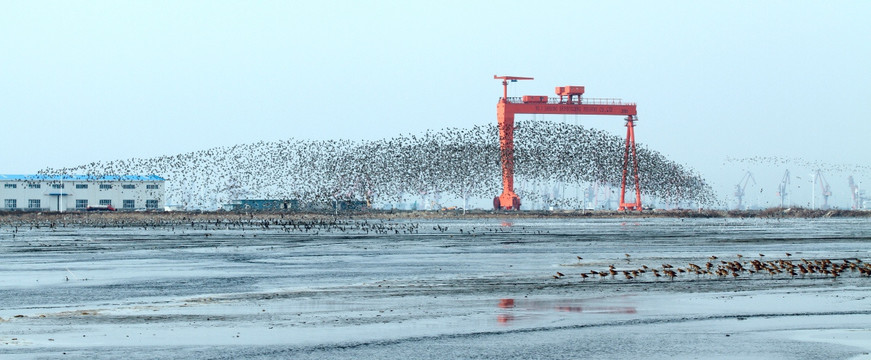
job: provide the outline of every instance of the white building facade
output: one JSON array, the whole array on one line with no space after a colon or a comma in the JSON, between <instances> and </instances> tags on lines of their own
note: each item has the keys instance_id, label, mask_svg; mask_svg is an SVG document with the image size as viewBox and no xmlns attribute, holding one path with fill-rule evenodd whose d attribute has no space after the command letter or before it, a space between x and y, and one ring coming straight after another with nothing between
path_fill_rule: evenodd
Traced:
<instances>
[{"instance_id":1,"label":"white building facade","mask_svg":"<svg viewBox=\"0 0 871 360\"><path fill-rule=\"evenodd\" d=\"M165 179L155 175L141 176L103 176L65 175L0 175L0 198L3 202L0 211L84 211L91 207L103 207L110 206L120 211L164 210L165 204Z\"/></svg>"}]
</instances>

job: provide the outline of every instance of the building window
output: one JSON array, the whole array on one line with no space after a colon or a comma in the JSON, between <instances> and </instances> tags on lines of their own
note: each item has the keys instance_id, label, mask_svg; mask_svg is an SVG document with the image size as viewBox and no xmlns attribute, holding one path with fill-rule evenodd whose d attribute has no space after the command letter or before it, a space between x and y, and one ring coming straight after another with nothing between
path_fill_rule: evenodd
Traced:
<instances>
[{"instance_id":1,"label":"building window","mask_svg":"<svg viewBox=\"0 0 871 360\"><path fill-rule=\"evenodd\" d=\"M29 199L28 202L28 207L32 209L41 208L41 200L39 199Z\"/></svg>"},{"instance_id":2,"label":"building window","mask_svg":"<svg viewBox=\"0 0 871 360\"><path fill-rule=\"evenodd\" d=\"M109 199L103 199L99 200L99 205L103 206L107 206L111 205L111 200Z\"/></svg>"},{"instance_id":3,"label":"building window","mask_svg":"<svg viewBox=\"0 0 871 360\"><path fill-rule=\"evenodd\" d=\"M149 209L157 209L158 205L158 200L146 200L146 208Z\"/></svg>"},{"instance_id":4,"label":"building window","mask_svg":"<svg viewBox=\"0 0 871 360\"><path fill-rule=\"evenodd\" d=\"M146 184L146 189L151 189L151 190L155 189L159 189L159 185L155 184L148 184L147 186Z\"/></svg>"},{"instance_id":5,"label":"building window","mask_svg":"<svg viewBox=\"0 0 871 360\"><path fill-rule=\"evenodd\" d=\"M52 188L57 189L62 189L64 188L64 184L51 184Z\"/></svg>"},{"instance_id":6,"label":"building window","mask_svg":"<svg viewBox=\"0 0 871 360\"><path fill-rule=\"evenodd\" d=\"M131 184L123 184L122 187L122 189L135 189L135 185Z\"/></svg>"},{"instance_id":7,"label":"building window","mask_svg":"<svg viewBox=\"0 0 871 360\"><path fill-rule=\"evenodd\" d=\"M29 183L28 186L28 188L35 189L39 189L41 188L41 184L37 183Z\"/></svg>"},{"instance_id":8,"label":"building window","mask_svg":"<svg viewBox=\"0 0 871 360\"><path fill-rule=\"evenodd\" d=\"M76 184L76 189L88 189L88 184Z\"/></svg>"},{"instance_id":9,"label":"building window","mask_svg":"<svg viewBox=\"0 0 871 360\"><path fill-rule=\"evenodd\" d=\"M8 189L12 189L17 188L17 184L4 184L4 188Z\"/></svg>"},{"instance_id":10,"label":"building window","mask_svg":"<svg viewBox=\"0 0 871 360\"><path fill-rule=\"evenodd\" d=\"M135 207L135 200L123 200L122 207L122 208L127 209L134 209Z\"/></svg>"},{"instance_id":11,"label":"building window","mask_svg":"<svg viewBox=\"0 0 871 360\"><path fill-rule=\"evenodd\" d=\"M4 207L7 208L16 208L17 206L17 200L15 199L5 199L4 203Z\"/></svg>"},{"instance_id":12,"label":"building window","mask_svg":"<svg viewBox=\"0 0 871 360\"><path fill-rule=\"evenodd\" d=\"M76 202L76 209L86 209L88 206L88 200L86 199L77 199Z\"/></svg>"},{"instance_id":13,"label":"building window","mask_svg":"<svg viewBox=\"0 0 871 360\"><path fill-rule=\"evenodd\" d=\"M100 184L99 187L102 190L108 190L112 189L112 185L110 184Z\"/></svg>"}]
</instances>

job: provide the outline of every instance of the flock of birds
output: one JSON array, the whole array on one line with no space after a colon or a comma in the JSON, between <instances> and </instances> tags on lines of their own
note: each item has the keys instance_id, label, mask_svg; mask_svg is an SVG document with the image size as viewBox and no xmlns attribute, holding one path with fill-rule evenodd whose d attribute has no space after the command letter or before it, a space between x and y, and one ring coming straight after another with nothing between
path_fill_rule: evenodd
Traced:
<instances>
[{"instance_id":1,"label":"flock of birds","mask_svg":"<svg viewBox=\"0 0 871 360\"><path fill-rule=\"evenodd\" d=\"M417 135L406 135L371 141L293 139L237 145L174 155L98 162L66 168L44 169L40 174L101 175L137 175L156 174L166 179L166 203L189 209L211 210L236 199L260 199L295 200L310 204L331 204L335 201L365 201L371 204L401 202L434 194L462 199L490 199L501 192L501 163L497 128L495 124L468 128L450 128ZM525 203L544 200L542 194L535 190L553 183L580 185L593 184L620 187L625 139L602 131L569 124L541 121L518 121L515 133L515 190ZM691 203L707 206L718 201L707 182L693 170L669 160L657 152L639 145L637 153L642 195L669 203ZM562 202L552 205L569 207L576 206L580 199L549 200ZM634 187L630 175L627 189Z\"/></svg>"},{"instance_id":2,"label":"flock of birds","mask_svg":"<svg viewBox=\"0 0 871 360\"><path fill-rule=\"evenodd\" d=\"M750 260L745 260L743 255L737 253L736 260L728 261L722 260L715 256L711 256L701 265L690 263L682 267L669 264L662 264L656 267L647 266L618 268L613 264L603 270L592 270L580 273L578 277L585 282L588 278L601 279L616 279L635 280L647 278L654 280L667 279L672 281L680 277L689 277L693 279L727 279L750 278L754 276L766 276L770 278L827 278L836 279L843 274L850 273L857 273L861 276L871 277L871 265L857 258L849 259L815 259L809 260L804 258L793 260L791 253L785 253L786 259L772 259L766 260L766 255L760 253L758 258ZM557 272L551 276L555 279L563 279L567 277L563 272ZM627 265L630 261L630 255L625 253ZM578 265L584 259L578 255Z\"/></svg>"},{"instance_id":3,"label":"flock of birds","mask_svg":"<svg viewBox=\"0 0 871 360\"><path fill-rule=\"evenodd\" d=\"M806 169L811 170L819 170L826 173L861 173L866 174L871 172L871 166L859 164L834 163L810 160L797 157L771 156L754 156L742 158L726 157L724 164L759 165L771 167L789 167Z\"/></svg>"}]
</instances>

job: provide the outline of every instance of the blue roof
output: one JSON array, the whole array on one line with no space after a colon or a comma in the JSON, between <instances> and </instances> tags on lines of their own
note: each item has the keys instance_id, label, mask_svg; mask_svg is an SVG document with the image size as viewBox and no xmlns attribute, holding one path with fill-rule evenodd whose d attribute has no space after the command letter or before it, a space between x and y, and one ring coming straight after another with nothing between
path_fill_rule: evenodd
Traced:
<instances>
[{"instance_id":1,"label":"blue roof","mask_svg":"<svg viewBox=\"0 0 871 360\"><path fill-rule=\"evenodd\" d=\"M136 175L103 175L99 176L93 175L46 175L42 174L30 175L18 175L0 174L0 180L42 181L165 181L165 179L156 175L148 175L144 176Z\"/></svg>"}]
</instances>

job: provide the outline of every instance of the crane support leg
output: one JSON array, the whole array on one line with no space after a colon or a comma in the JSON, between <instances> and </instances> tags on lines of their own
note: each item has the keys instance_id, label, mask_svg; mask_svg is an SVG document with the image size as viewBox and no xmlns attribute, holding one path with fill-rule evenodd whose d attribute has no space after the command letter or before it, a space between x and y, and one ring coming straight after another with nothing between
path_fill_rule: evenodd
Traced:
<instances>
[{"instance_id":1,"label":"crane support leg","mask_svg":"<svg viewBox=\"0 0 871 360\"><path fill-rule=\"evenodd\" d=\"M502 194L494 199L494 210L519 210L520 206L520 199L513 190L514 172L514 141L513 137L514 129L514 113L506 113L504 103L497 104L497 113L500 143L500 157L502 169L502 174L503 190Z\"/></svg>"},{"instance_id":2,"label":"crane support leg","mask_svg":"<svg viewBox=\"0 0 871 360\"><path fill-rule=\"evenodd\" d=\"M626 119L626 123L627 131L624 154L621 185L620 204L618 210L622 211L627 210L642 210L637 158L634 131L634 126L635 116L629 115ZM635 191L635 203L627 203L625 200L626 187L630 161L630 152L631 154L631 159L634 183Z\"/></svg>"}]
</instances>

